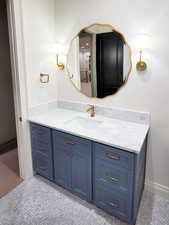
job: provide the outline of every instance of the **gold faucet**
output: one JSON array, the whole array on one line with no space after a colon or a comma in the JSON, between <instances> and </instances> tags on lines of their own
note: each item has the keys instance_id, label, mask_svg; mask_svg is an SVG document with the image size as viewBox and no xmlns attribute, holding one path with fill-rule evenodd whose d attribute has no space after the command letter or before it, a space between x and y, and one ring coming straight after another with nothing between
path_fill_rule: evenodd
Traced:
<instances>
[{"instance_id":1,"label":"gold faucet","mask_svg":"<svg viewBox=\"0 0 169 225\"><path fill-rule=\"evenodd\" d=\"M94 105L89 105L89 109L88 107L87 112L90 112L90 117L94 117L95 115L95 110Z\"/></svg>"}]
</instances>

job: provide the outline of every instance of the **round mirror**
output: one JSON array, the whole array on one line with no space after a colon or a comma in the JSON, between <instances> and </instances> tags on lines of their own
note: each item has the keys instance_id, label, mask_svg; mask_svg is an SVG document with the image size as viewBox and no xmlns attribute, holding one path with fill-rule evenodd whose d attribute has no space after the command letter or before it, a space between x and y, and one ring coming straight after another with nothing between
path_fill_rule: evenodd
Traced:
<instances>
[{"instance_id":1,"label":"round mirror","mask_svg":"<svg viewBox=\"0 0 169 225\"><path fill-rule=\"evenodd\" d=\"M67 70L70 78L74 86L80 91L87 96L90 97L104 98L105 97L114 94L127 82L129 75L131 71L131 50L124 37L121 33L114 29L111 25L94 24L81 30L73 39L70 46L67 57Z\"/></svg>"}]
</instances>

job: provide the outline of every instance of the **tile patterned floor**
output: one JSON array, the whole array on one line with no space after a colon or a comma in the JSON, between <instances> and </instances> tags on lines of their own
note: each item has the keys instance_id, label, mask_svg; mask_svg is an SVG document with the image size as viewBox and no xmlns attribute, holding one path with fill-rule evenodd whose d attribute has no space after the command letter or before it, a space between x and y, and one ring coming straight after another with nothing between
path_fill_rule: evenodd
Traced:
<instances>
[{"instance_id":1,"label":"tile patterned floor","mask_svg":"<svg viewBox=\"0 0 169 225\"><path fill-rule=\"evenodd\" d=\"M11 192L1 199L0 200L0 225L124 225L126 224L115 218L110 216L101 210L91 204L84 201L75 196L69 192L46 180L38 176L36 176L29 180L24 182L18 186ZM145 191L143 197L137 221L137 225L169 225L169 201L162 198L149 192Z\"/></svg>"}]
</instances>

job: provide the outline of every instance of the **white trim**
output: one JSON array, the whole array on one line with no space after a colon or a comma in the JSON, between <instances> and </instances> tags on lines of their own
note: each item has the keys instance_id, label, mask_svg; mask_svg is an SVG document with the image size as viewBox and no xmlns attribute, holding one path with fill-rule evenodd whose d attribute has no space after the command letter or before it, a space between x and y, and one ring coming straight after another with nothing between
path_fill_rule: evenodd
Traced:
<instances>
[{"instance_id":1,"label":"white trim","mask_svg":"<svg viewBox=\"0 0 169 225\"><path fill-rule=\"evenodd\" d=\"M23 36L22 15L21 0L6 0L7 4L7 10L9 30L9 35L11 55L11 61L12 73L13 83L14 101L15 107L16 127L17 131L18 153L20 171L20 175L23 179L27 179L32 177L33 173L32 168L32 162L31 151L30 138L29 125L27 121L28 110L27 103L27 94L26 75L25 62L24 41ZM20 122L19 117L22 117L22 122Z\"/></svg>"},{"instance_id":2,"label":"white trim","mask_svg":"<svg viewBox=\"0 0 169 225\"><path fill-rule=\"evenodd\" d=\"M163 185L147 180L146 179L145 185L145 189L151 192L159 195L163 197L164 197L164 198L169 200L169 187Z\"/></svg>"}]
</instances>

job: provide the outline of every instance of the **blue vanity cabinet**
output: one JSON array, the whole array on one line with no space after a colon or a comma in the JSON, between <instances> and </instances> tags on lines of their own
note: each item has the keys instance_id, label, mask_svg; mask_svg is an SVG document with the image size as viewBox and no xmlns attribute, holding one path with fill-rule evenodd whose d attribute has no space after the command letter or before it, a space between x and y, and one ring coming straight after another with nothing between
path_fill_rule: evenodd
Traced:
<instances>
[{"instance_id":1,"label":"blue vanity cabinet","mask_svg":"<svg viewBox=\"0 0 169 225\"><path fill-rule=\"evenodd\" d=\"M82 198L92 202L99 207L111 215L115 216L129 224L135 224L144 187L145 177L146 150L147 148L147 137L145 140L141 150L138 154L134 153L99 143L66 133L31 123L32 154L34 171L43 176L51 180L69 190Z\"/></svg>"},{"instance_id":2,"label":"blue vanity cabinet","mask_svg":"<svg viewBox=\"0 0 169 225\"><path fill-rule=\"evenodd\" d=\"M75 193L79 196L87 200L91 200L92 186L92 181L91 179L92 175L91 164L92 152L91 145L91 141L72 135L62 132L53 130L54 164L54 170L55 178L54 178L56 183L70 190Z\"/></svg>"},{"instance_id":3,"label":"blue vanity cabinet","mask_svg":"<svg viewBox=\"0 0 169 225\"><path fill-rule=\"evenodd\" d=\"M30 127L31 129L31 136L32 152L32 156L33 166L34 172L35 172L51 180L53 180L53 156L51 131L50 129L37 124L31 123Z\"/></svg>"}]
</instances>

